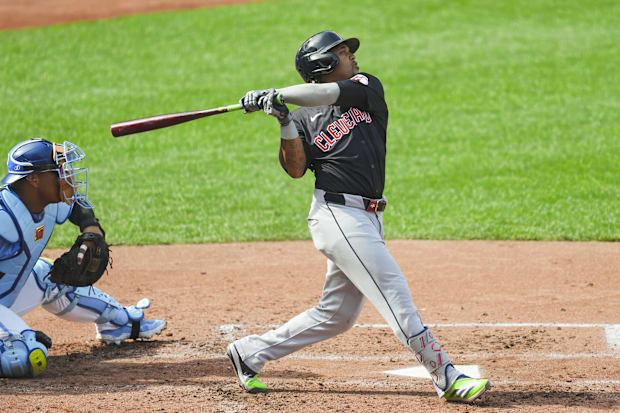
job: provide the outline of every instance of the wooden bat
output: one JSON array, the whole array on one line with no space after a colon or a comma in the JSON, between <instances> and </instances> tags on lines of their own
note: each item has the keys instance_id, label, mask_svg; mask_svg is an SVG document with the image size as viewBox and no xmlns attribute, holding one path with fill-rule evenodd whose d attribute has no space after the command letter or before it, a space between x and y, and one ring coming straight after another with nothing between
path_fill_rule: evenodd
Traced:
<instances>
[{"instance_id":1,"label":"wooden bat","mask_svg":"<svg viewBox=\"0 0 620 413\"><path fill-rule=\"evenodd\" d=\"M113 136L118 137L129 135L171 126L204 117L225 113L242 109L242 104L235 104L211 109L195 111L167 114L154 116L138 119L121 122L112 124L110 128Z\"/></svg>"}]
</instances>

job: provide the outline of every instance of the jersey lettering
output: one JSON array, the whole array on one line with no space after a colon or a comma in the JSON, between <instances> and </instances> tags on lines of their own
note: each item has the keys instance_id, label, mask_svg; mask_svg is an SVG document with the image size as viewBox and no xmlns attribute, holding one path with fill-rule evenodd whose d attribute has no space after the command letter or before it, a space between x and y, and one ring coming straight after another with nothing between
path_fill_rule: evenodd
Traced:
<instances>
[{"instance_id":1,"label":"jersey lettering","mask_svg":"<svg viewBox=\"0 0 620 413\"><path fill-rule=\"evenodd\" d=\"M353 129L355 127L355 123L351 118L351 117L348 112L342 115L342 119L343 119L346 125L349 129Z\"/></svg>"},{"instance_id":2,"label":"jersey lettering","mask_svg":"<svg viewBox=\"0 0 620 413\"><path fill-rule=\"evenodd\" d=\"M336 123L338 122L333 122L327 126L327 130L332 137L337 140L338 138L339 140L342 136L342 134L336 127Z\"/></svg>"},{"instance_id":3,"label":"jersey lettering","mask_svg":"<svg viewBox=\"0 0 620 413\"><path fill-rule=\"evenodd\" d=\"M314 143L321 151L326 152L330 151L336 144L340 140L351 132L358 124L363 122L367 123L371 123L372 119L369 113L365 111L361 111L357 108L352 107L346 112L341 115L338 119L331 123L325 128L327 132L321 131L313 140Z\"/></svg>"},{"instance_id":4,"label":"jersey lettering","mask_svg":"<svg viewBox=\"0 0 620 413\"><path fill-rule=\"evenodd\" d=\"M325 132L321 131L320 136L330 145L334 145L336 141L337 140L331 140Z\"/></svg>"},{"instance_id":5,"label":"jersey lettering","mask_svg":"<svg viewBox=\"0 0 620 413\"><path fill-rule=\"evenodd\" d=\"M324 133L322 131L320 135L314 138L314 143L324 152L328 152L331 146L325 142L324 144L323 140L327 141L327 140Z\"/></svg>"},{"instance_id":6,"label":"jersey lettering","mask_svg":"<svg viewBox=\"0 0 620 413\"><path fill-rule=\"evenodd\" d=\"M349 127L347 127L343 119L341 118L336 121L337 128L338 127L341 131L343 135L345 135L349 133L350 131Z\"/></svg>"}]
</instances>

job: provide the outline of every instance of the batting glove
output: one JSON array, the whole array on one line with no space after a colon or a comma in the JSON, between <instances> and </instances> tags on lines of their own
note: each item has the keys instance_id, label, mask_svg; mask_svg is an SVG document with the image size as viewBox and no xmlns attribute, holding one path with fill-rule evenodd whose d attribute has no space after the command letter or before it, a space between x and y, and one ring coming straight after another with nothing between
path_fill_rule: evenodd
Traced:
<instances>
[{"instance_id":1,"label":"batting glove","mask_svg":"<svg viewBox=\"0 0 620 413\"><path fill-rule=\"evenodd\" d=\"M242 106L245 114L254 112L263 109L259 104L259 99L266 94L267 94L268 90L251 90L246 93L240 100L239 102Z\"/></svg>"},{"instance_id":2,"label":"batting glove","mask_svg":"<svg viewBox=\"0 0 620 413\"><path fill-rule=\"evenodd\" d=\"M276 117L282 127L286 126L291 122L292 116L287 106L282 102L280 94L274 89L269 89L267 94L261 97L258 103L263 109L266 114Z\"/></svg>"}]
</instances>

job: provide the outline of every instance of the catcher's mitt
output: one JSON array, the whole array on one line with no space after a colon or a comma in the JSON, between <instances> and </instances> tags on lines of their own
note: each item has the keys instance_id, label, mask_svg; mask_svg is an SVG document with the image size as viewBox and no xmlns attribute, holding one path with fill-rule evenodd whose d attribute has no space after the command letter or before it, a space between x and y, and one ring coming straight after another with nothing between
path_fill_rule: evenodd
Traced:
<instances>
[{"instance_id":1,"label":"catcher's mitt","mask_svg":"<svg viewBox=\"0 0 620 413\"><path fill-rule=\"evenodd\" d=\"M106 270L109 260L109 249L104 237L98 234L88 232L79 235L71 249L55 260L50 272L50 281L55 283L79 287L91 285L98 281Z\"/></svg>"}]
</instances>

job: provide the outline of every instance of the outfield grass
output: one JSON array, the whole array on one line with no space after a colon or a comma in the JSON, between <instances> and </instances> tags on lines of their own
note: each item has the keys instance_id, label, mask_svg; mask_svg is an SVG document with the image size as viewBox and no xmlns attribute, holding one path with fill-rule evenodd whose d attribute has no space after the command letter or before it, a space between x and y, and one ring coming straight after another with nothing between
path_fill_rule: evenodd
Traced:
<instances>
[{"instance_id":1,"label":"outfield grass","mask_svg":"<svg viewBox=\"0 0 620 413\"><path fill-rule=\"evenodd\" d=\"M620 70L620 3L616 1L496 1L312 1L293 0L155 14L23 30L0 32L0 148L4 154L19 140L35 136L78 143L86 152L90 175L90 196L112 243L137 244L296 239L309 238L305 222L314 182L310 172L302 180L290 180L280 168L276 157L279 144L277 123L260 113L247 115L236 112L117 140L108 133L110 123L155 114L200 109L235 103L248 89L284 86L301 82L293 66L294 55L300 43L313 33L329 28L362 39L357 57L362 69L381 77L390 109L386 195L391 201L385 216L387 238L464 239L620 240ZM68 225L59 228L50 245L69 245L77 230Z\"/></svg>"}]
</instances>

